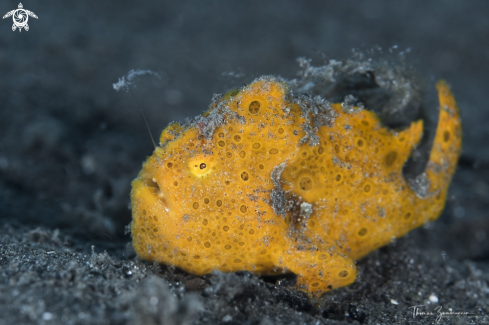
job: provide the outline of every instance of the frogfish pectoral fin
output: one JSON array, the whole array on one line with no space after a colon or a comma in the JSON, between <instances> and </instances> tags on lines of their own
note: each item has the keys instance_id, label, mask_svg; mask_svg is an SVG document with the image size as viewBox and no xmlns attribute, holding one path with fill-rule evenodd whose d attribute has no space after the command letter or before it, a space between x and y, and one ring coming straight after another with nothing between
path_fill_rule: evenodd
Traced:
<instances>
[{"instance_id":1,"label":"frogfish pectoral fin","mask_svg":"<svg viewBox=\"0 0 489 325\"><path fill-rule=\"evenodd\" d=\"M297 275L297 282L296 286L300 289L317 298L323 293L353 283L357 275L357 270L354 261L350 258L338 252L333 245L326 249L323 247L318 250L307 245L301 248L296 248L292 247L283 253L276 256L276 263L281 266ZM293 263L282 263L283 260L294 261Z\"/></svg>"}]
</instances>

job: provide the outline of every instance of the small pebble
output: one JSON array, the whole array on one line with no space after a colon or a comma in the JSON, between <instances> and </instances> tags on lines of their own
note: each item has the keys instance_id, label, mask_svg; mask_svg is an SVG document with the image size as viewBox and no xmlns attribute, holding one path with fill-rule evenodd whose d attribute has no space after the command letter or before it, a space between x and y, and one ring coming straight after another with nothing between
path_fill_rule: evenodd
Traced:
<instances>
[{"instance_id":1,"label":"small pebble","mask_svg":"<svg viewBox=\"0 0 489 325\"><path fill-rule=\"evenodd\" d=\"M200 278L194 278L185 282L185 289L188 291L197 291L202 290L205 286L206 282Z\"/></svg>"},{"instance_id":2,"label":"small pebble","mask_svg":"<svg viewBox=\"0 0 489 325\"><path fill-rule=\"evenodd\" d=\"M439 299L438 298L435 294L431 294L429 297L430 302L434 303L438 303Z\"/></svg>"}]
</instances>

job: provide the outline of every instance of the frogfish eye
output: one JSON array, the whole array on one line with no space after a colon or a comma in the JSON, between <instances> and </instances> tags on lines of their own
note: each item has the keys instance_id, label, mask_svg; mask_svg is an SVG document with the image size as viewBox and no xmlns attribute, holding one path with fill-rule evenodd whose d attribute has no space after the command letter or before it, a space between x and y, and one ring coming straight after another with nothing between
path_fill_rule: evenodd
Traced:
<instances>
[{"instance_id":1,"label":"frogfish eye","mask_svg":"<svg viewBox=\"0 0 489 325\"><path fill-rule=\"evenodd\" d=\"M192 175L201 178L206 176L210 176L216 169L216 163L215 158L211 155L202 154L192 157L190 157L187 161L188 172Z\"/></svg>"}]
</instances>

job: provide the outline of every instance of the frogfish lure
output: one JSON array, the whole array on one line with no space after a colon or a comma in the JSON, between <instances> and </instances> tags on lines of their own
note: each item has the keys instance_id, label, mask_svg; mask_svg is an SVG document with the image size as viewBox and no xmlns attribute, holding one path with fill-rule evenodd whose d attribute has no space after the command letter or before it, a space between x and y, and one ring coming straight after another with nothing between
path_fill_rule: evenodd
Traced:
<instances>
[{"instance_id":1,"label":"frogfish lure","mask_svg":"<svg viewBox=\"0 0 489 325\"><path fill-rule=\"evenodd\" d=\"M161 133L160 144L146 161L137 178L133 181L131 194L133 219L131 227L134 247L140 258L175 266L195 275L203 275L215 270L230 272L246 270L260 275L269 275L292 272L297 275L296 287L314 297L327 291L353 283L357 274L354 261L404 235L411 230L439 217L444 207L448 189L461 149L461 123L457 105L446 83L439 80L437 87L440 106L438 125L425 171L412 181L406 180L402 172L405 163L420 140L423 132L423 120L415 121L403 130L397 131L384 127L377 116L368 110L347 105L311 102L305 97L289 95L287 83L274 77L261 77L243 88L214 99L209 110L185 125L172 123Z\"/></svg>"}]
</instances>

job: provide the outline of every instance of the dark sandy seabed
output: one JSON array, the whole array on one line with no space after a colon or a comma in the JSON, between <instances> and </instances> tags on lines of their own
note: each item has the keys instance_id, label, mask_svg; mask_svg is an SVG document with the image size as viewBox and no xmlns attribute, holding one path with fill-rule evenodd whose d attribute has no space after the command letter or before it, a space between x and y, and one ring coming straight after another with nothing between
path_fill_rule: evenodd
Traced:
<instances>
[{"instance_id":1,"label":"dark sandy seabed","mask_svg":"<svg viewBox=\"0 0 489 325\"><path fill-rule=\"evenodd\" d=\"M420 311L437 312L436 307L471 315L442 317L439 324L489 324L489 151L487 146L489 113L489 76L489 4L485 1L363 1L225 1L177 1L25 2L23 7L36 13L40 19L29 18L30 31L11 32L11 19L0 22L0 324L401 324L433 324L437 315L413 315L413 306L421 306ZM150 69L159 73L162 79L143 78L133 92L155 136L172 120L184 120L206 110L214 93L221 93L248 83L262 75L277 75L289 80L297 77L297 57L310 57L314 66L321 66L333 59L347 62L353 49L376 62L392 61L389 69L409 71L412 65L418 73L407 73L420 89L411 100L432 119L437 106L434 83L444 77L452 87L461 110L464 131L463 154L449 191L446 209L440 218L358 261L359 276L353 285L326 293L319 301L310 301L305 294L293 289L294 277L260 278L248 273L224 274L220 272L198 278L174 268L140 261L135 255L124 227L130 223L129 199L130 181L135 178L145 157L152 153L152 145L131 95L114 92L110 86L130 69ZM4 1L0 6L5 13L18 7L17 1ZM356 74L352 91L362 95ZM324 96L342 97L340 89Z\"/></svg>"}]
</instances>

